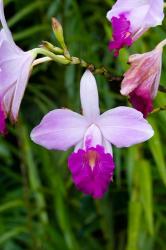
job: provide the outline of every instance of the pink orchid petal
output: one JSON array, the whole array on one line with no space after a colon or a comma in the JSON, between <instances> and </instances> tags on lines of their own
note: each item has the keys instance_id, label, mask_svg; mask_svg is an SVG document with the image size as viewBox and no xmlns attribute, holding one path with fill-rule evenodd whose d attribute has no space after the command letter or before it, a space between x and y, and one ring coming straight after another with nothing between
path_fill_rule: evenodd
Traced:
<instances>
[{"instance_id":1,"label":"pink orchid petal","mask_svg":"<svg viewBox=\"0 0 166 250\"><path fill-rule=\"evenodd\" d=\"M74 112L67 109L58 109L48 113L42 120L40 124L35 128L32 130L31 135L31 139L36 143L48 149L61 150L66 150L72 146L76 145L79 142L83 139L84 135L85 132L88 126L88 124L84 117Z\"/></svg>"},{"instance_id":2,"label":"pink orchid petal","mask_svg":"<svg viewBox=\"0 0 166 250\"><path fill-rule=\"evenodd\" d=\"M12 102L11 111L11 119L14 121L18 120L17 119L20 106L25 90L31 70L33 59L34 61L34 56L29 52L24 52L25 55L23 59L24 59L24 63L23 61L22 64L20 68L20 72L16 83L15 90Z\"/></svg>"},{"instance_id":3,"label":"pink orchid petal","mask_svg":"<svg viewBox=\"0 0 166 250\"><path fill-rule=\"evenodd\" d=\"M155 49L155 50L142 54L136 54L129 57L129 62L131 66L128 71L124 74L124 78L121 85L121 94L124 95L128 95L134 90L138 87L140 87L144 89L148 89L148 90L151 94L152 99L156 96L159 84L161 74L162 58L162 49Z\"/></svg>"},{"instance_id":4,"label":"pink orchid petal","mask_svg":"<svg viewBox=\"0 0 166 250\"><path fill-rule=\"evenodd\" d=\"M4 9L3 0L0 0L0 20L2 24L3 28L8 39L11 43L14 43L11 32L10 31L7 24L4 13Z\"/></svg>"},{"instance_id":5,"label":"pink orchid petal","mask_svg":"<svg viewBox=\"0 0 166 250\"><path fill-rule=\"evenodd\" d=\"M7 37L3 28L2 30L1 28L0 33L0 47L2 43L4 40L7 40Z\"/></svg>"},{"instance_id":6,"label":"pink orchid petal","mask_svg":"<svg viewBox=\"0 0 166 250\"><path fill-rule=\"evenodd\" d=\"M140 37L147 31L148 31L149 28L140 28L140 30L139 28L135 34L134 34L132 38L133 42L134 42Z\"/></svg>"},{"instance_id":7,"label":"pink orchid petal","mask_svg":"<svg viewBox=\"0 0 166 250\"><path fill-rule=\"evenodd\" d=\"M162 0L149 0L150 4L149 12L147 14L145 20L146 27L155 27L157 25L161 25L162 21L164 18L164 11L163 13L164 5L164 1Z\"/></svg>"},{"instance_id":8,"label":"pink orchid petal","mask_svg":"<svg viewBox=\"0 0 166 250\"><path fill-rule=\"evenodd\" d=\"M119 51L122 47L130 45L151 27L154 27L161 24L163 20L164 16L164 0L158 0L156 1L152 0L117 0L110 11L107 14L107 19L112 23L113 29L113 39L110 44L111 52L114 48L116 57ZM119 23L115 30L115 20ZM116 33L118 34L118 40L115 36ZM130 24L127 28L127 23ZM125 18L120 18L122 16Z\"/></svg>"},{"instance_id":9,"label":"pink orchid petal","mask_svg":"<svg viewBox=\"0 0 166 250\"><path fill-rule=\"evenodd\" d=\"M130 100L134 108L135 108L143 113L145 118L152 111L153 107L153 100L157 94L160 81L162 64L162 48L157 48L152 51L142 54L136 54L129 57L129 62L131 65L127 72L124 74L124 78L121 85L121 91L120 91L122 95L128 95L130 96Z\"/></svg>"},{"instance_id":10,"label":"pink orchid petal","mask_svg":"<svg viewBox=\"0 0 166 250\"><path fill-rule=\"evenodd\" d=\"M99 107L99 101L98 92L97 88L96 81L92 73L88 70L86 70L86 71L82 77L81 79L80 88L81 103L83 111L83 115L90 121L91 121L95 120L98 115L99 117L100 112Z\"/></svg>"},{"instance_id":11,"label":"pink orchid petal","mask_svg":"<svg viewBox=\"0 0 166 250\"><path fill-rule=\"evenodd\" d=\"M15 43L13 39L12 35L8 27L5 17L4 13L4 9L3 0L0 0L0 19L2 26L4 30L5 36L6 34L6 39L4 40L8 40L13 48L13 49L19 53L21 51L22 51ZM4 39L4 34L3 37Z\"/></svg>"},{"instance_id":12,"label":"pink orchid petal","mask_svg":"<svg viewBox=\"0 0 166 250\"><path fill-rule=\"evenodd\" d=\"M136 1L130 0L118 0L113 6L111 10L107 12L107 18L110 22L113 16L118 16L122 13L124 12L128 13L129 12L134 8L139 6L140 0L134 0Z\"/></svg>"},{"instance_id":13,"label":"pink orchid petal","mask_svg":"<svg viewBox=\"0 0 166 250\"><path fill-rule=\"evenodd\" d=\"M0 53L1 57L0 58L0 92L2 92L6 89L10 87L14 82L16 82L22 66L22 62L24 58L24 57L19 55L13 51L9 42L7 41L3 41L0 47Z\"/></svg>"},{"instance_id":14,"label":"pink orchid petal","mask_svg":"<svg viewBox=\"0 0 166 250\"><path fill-rule=\"evenodd\" d=\"M94 148L93 147L86 150L81 149L76 152L71 154L68 160L68 163L70 171L71 171L73 180L77 188L85 194L90 195L94 198L98 199L102 198L104 194L108 189L109 184L112 180L114 169L114 164L112 156L109 154L104 152L104 148L99 145Z\"/></svg>"},{"instance_id":15,"label":"pink orchid petal","mask_svg":"<svg viewBox=\"0 0 166 250\"><path fill-rule=\"evenodd\" d=\"M10 113L13 99L15 88L15 83L9 87L5 92L3 96L3 97L2 101L5 113L8 114Z\"/></svg>"},{"instance_id":16,"label":"pink orchid petal","mask_svg":"<svg viewBox=\"0 0 166 250\"><path fill-rule=\"evenodd\" d=\"M117 0L110 11L107 13L107 17L110 22L113 16L117 17L121 14L126 13L129 19L130 22L131 20L132 26L133 28L138 29L138 27L153 27L159 25L162 21L164 17L163 8L164 10L164 1L162 0L135 0ZM142 22L142 21L144 17L144 22Z\"/></svg>"},{"instance_id":17,"label":"pink orchid petal","mask_svg":"<svg viewBox=\"0 0 166 250\"><path fill-rule=\"evenodd\" d=\"M6 130L6 122L5 119L6 121L6 116L2 107L2 104L0 104L0 134L5 134Z\"/></svg>"},{"instance_id":18,"label":"pink orchid petal","mask_svg":"<svg viewBox=\"0 0 166 250\"><path fill-rule=\"evenodd\" d=\"M81 142L78 142L74 148L74 152L77 152L78 150L83 148L83 140L79 141Z\"/></svg>"},{"instance_id":19,"label":"pink orchid petal","mask_svg":"<svg viewBox=\"0 0 166 250\"><path fill-rule=\"evenodd\" d=\"M90 148L91 147L96 147L96 145L102 145L102 135L100 130L96 125L92 124L87 130L84 136L83 148L86 149Z\"/></svg>"},{"instance_id":20,"label":"pink orchid petal","mask_svg":"<svg viewBox=\"0 0 166 250\"><path fill-rule=\"evenodd\" d=\"M144 22L145 19L149 10L150 10L150 6L147 4L143 5L142 5L136 8L135 8L129 13L128 18L130 20L131 24L131 30L134 35L139 30L142 28L143 28L147 27L145 23ZM150 26L151 28L151 25Z\"/></svg>"},{"instance_id":21,"label":"pink orchid petal","mask_svg":"<svg viewBox=\"0 0 166 250\"><path fill-rule=\"evenodd\" d=\"M104 138L103 139L103 145L105 149L105 152L111 154L113 157L113 153L112 146L109 141Z\"/></svg>"},{"instance_id":22,"label":"pink orchid petal","mask_svg":"<svg viewBox=\"0 0 166 250\"><path fill-rule=\"evenodd\" d=\"M118 147L128 147L135 144L143 142L147 140L153 136L154 132L152 128L148 123L143 117L142 113L132 108L124 107L119 107L108 111L102 114L98 120L96 124L97 125L98 125L104 137L111 143Z\"/></svg>"}]
</instances>

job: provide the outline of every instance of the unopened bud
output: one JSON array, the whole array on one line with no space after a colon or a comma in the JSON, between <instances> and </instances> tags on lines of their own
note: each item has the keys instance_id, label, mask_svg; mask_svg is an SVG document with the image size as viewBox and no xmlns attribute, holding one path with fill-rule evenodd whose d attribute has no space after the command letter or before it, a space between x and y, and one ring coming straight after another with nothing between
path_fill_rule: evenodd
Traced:
<instances>
[{"instance_id":1,"label":"unopened bud","mask_svg":"<svg viewBox=\"0 0 166 250\"><path fill-rule=\"evenodd\" d=\"M52 51L52 50L54 46L50 43L46 41L42 41L42 44L40 46L42 49L44 47L45 48Z\"/></svg>"},{"instance_id":2,"label":"unopened bud","mask_svg":"<svg viewBox=\"0 0 166 250\"><path fill-rule=\"evenodd\" d=\"M42 45L39 47L43 47L49 50L58 54L63 54L64 51L62 51L64 50L58 47L56 47L52 44L46 41L42 41Z\"/></svg>"},{"instance_id":3,"label":"unopened bud","mask_svg":"<svg viewBox=\"0 0 166 250\"><path fill-rule=\"evenodd\" d=\"M63 29L60 23L57 19L53 17L52 20L52 27L56 37L63 49L66 49L66 46L64 40Z\"/></svg>"},{"instance_id":4,"label":"unopened bud","mask_svg":"<svg viewBox=\"0 0 166 250\"><path fill-rule=\"evenodd\" d=\"M52 59L57 62L63 64L69 64L71 61L65 57L61 55L55 55L51 57L53 58Z\"/></svg>"}]
</instances>

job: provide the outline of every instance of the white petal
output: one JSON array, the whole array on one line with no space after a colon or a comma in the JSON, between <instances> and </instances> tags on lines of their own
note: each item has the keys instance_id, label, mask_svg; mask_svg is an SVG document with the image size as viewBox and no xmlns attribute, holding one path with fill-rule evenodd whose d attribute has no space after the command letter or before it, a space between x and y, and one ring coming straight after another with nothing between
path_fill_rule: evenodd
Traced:
<instances>
[{"instance_id":1,"label":"white petal","mask_svg":"<svg viewBox=\"0 0 166 250\"><path fill-rule=\"evenodd\" d=\"M87 130L84 136L84 140L83 147L85 149L92 147L96 147L98 145L102 145L102 135L100 130L96 125L92 124Z\"/></svg>"},{"instance_id":2,"label":"white petal","mask_svg":"<svg viewBox=\"0 0 166 250\"><path fill-rule=\"evenodd\" d=\"M105 149L105 152L111 154L113 157L113 152L111 143L107 140L104 138L103 139L103 145Z\"/></svg>"},{"instance_id":3,"label":"white petal","mask_svg":"<svg viewBox=\"0 0 166 250\"><path fill-rule=\"evenodd\" d=\"M99 114L100 114L99 105L98 91L97 88L96 81L92 73L88 70L86 70L86 71L82 77L80 85L80 91L81 103L83 111L83 115L90 121L94 121Z\"/></svg>"},{"instance_id":4,"label":"white petal","mask_svg":"<svg viewBox=\"0 0 166 250\"><path fill-rule=\"evenodd\" d=\"M74 152L77 152L78 150L83 148L83 140L81 140L81 141L77 143L74 149Z\"/></svg>"}]
</instances>

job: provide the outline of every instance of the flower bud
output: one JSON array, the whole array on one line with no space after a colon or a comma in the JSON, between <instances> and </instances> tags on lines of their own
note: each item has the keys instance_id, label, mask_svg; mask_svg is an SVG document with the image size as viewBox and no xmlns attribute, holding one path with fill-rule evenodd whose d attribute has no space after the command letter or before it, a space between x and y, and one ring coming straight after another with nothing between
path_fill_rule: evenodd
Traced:
<instances>
[{"instance_id":1,"label":"flower bud","mask_svg":"<svg viewBox=\"0 0 166 250\"><path fill-rule=\"evenodd\" d=\"M42 41L42 45L41 43L40 47L43 47L49 50L50 51L54 52L58 54L63 54L63 50L61 48L57 47L56 47L52 44L47 41Z\"/></svg>"},{"instance_id":2,"label":"flower bud","mask_svg":"<svg viewBox=\"0 0 166 250\"><path fill-rule=\"evenodd\" d=\"M158 90L160 80L162 63L162 51L163 51L162 47L157 46L154 50L143 54L136 54L129 57L129 64L131 65L128 71L124 74L124 78L121 85L121 94L126 96L129 95L130 99L130 101L134 107L135 108L143 113L144 117L147 117L148 113L150 113L153 109L153 99L156 97Z\"/></svg>"},{"instance_id":3,"label":"flower bud","mask_svg":"<svg viewBox=\"0 0 166 250\"><path fill-rule=\"evenodd\" d=\"M53 17L52 20L52 27L55 35L58 41L64 50L65 48L66 50L66 46L64 40L63 29L60 23L57 19Z\"/></svg>"},{"instance_id":4,"label":"flower bud","mask_svg":"<svg viewBox=\"0 0 166 250\"><path fill-rule=\"evenodd\" d=\"M57 19L53 17L52 20L52 27L55 35L57 39L64 51L64 54L66 58L70 59L70 55L64 40L63 29L60 23Z\"/></svg>"}]
</instances>

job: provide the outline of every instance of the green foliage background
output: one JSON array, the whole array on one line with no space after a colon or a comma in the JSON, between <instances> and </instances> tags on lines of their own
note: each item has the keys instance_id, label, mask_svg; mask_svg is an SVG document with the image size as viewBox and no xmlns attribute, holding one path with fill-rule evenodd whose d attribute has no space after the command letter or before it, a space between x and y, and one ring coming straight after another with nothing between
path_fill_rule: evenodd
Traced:
<instances>
[{"instance_id":1,"label":"green foliage background","mask_svg":"<svg viewBox=\"0 0 166 250\"><path fill-rule=\"evenodd\" d=\"M84 196L74 188L67 166L67 158L70 152L50 152L30 141L29 135L31 130L47 112L55 108L66 107L80 113L79 88L79 83L83 70L76 66L65 66L50 62L35 68L30 79L21 108L21 112L17 126L8 125L9 134L4 138L0 137L0 249L5 250L115 250L166 250L166 244L166 146L166 112L160 112L150 116L149 120L155 129L155 136L148 142L126 149L114 149L114 156L116 167L114 181L110 186L109 191L102 200L97 200ZM128 67L126 63L129 55L135 53L142 53L154 48L156 44L166 37L166 21L159 27L150 30L129 49L123 49L117 60L107 51L107 44L111 34L110 26L105 17L107 11L115 1L106 0L5 0L5 6L6 17L15 39L16 43L25 50L37 47L43 39L56 43L51 29L50 20L52 16L57 17L63 25L66 39L71 54L82 58L98 66L105 65L111 70L113 75L122 75ZM98 77L101 111L120 105L128 105L127 99L111 91L111 87L103 77ZM159 93L155 103L155 107L166 105L166 95ZM166 84L165 74L166 68L166 54L164 50L163 59L163 68L161 84Z\"/></svg>"}]
</instances>

